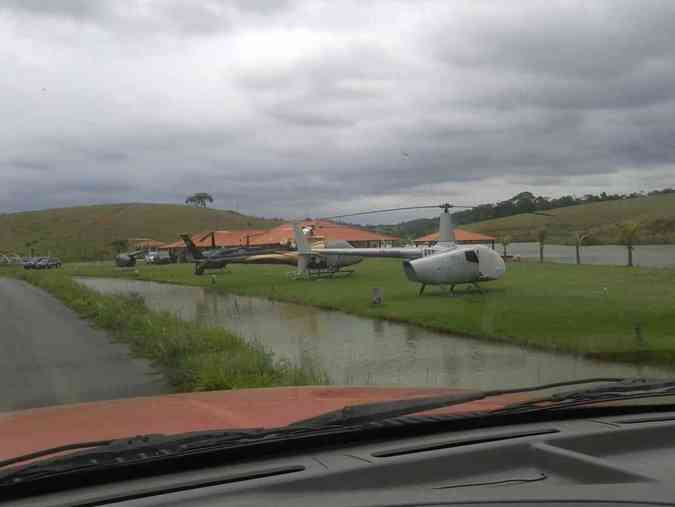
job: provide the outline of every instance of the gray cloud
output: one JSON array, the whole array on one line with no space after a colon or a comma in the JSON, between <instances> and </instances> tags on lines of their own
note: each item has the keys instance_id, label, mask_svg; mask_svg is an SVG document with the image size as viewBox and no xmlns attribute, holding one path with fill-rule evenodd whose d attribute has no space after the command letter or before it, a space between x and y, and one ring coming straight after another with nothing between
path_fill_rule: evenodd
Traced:
<instances>
[{"instance_id":1,"label":"gray cloud","mask_svg":"<svg viewBox=\"0 0 675 507\"><path fill-rule=\"evenodd\" d=\"M340 118L338 114L332 114L313 111L303 111L298 108L296 103L296 107L292 106L271 111L267 114L283 122L308 127L345 127L353 125L355 122L349 119L344 118Z\"/></svg>"},{"instance_id":2,"label":"gray cloud","mask_svg":"<svg viewBox=\"0 0 675 507\"><path fill-rule=\"evenodd\" d=\"M254 1L246 0L236 0L232 2L239 9L245 11L265 14L270 13L288 8L290 3L289 0L258 0Z\"/></svg>"},{"instance_id":3,"label":"gray cloud","mask_svg":"<svg viewBox=\"0 0 675 507\"><path fill-rule=\"evenodd\" d=\"M448 61L469 67L484 66L489 68L513 69L533 75L608 81L633 72L651 61L664 59L672 62L674 35L672 29L675 22L675 5L667 0L649 0L643 3L619 0L611 2L575 3L571 2L529 2L527 9L512 9L509 5L495 6L494 10L483 10L473 22L462 27L463 43L445 46L441 43L438 53ZM440 32L438 40L447 40Z\"/></svg>"},{"instance_id":4,"label":"gray cloud","mask_svg":"<svg viewBox=\"0 0 675 507\"><path fill-rule=\"evenodd\" d=\"M181 202L188 193L205 190L213 193L217 206L270 216L326 214L370 206L423 203L444 199L480 201L508 198L510 192L528 189L536 193L638 190L675 179L675 6L667 1L570 3L553 1L508 3L381 0L373 2L247 1L193 0L40 2L36 0L4 1L0 7L0 63L9 79L0 82L0 110L12 125L0 132L1 211L100 202Z\"/></svg>"},{"instance_id":5,"label":"gray cloud","mask_svg":"<svg viewBox=\"0 0 675 507\"><path fill-rule=\"evenodd\" d=\"M229 30L236 5L217 0L194 2L187 0L165 0L146 2L131 0L120 2L113 0L66 0L55 2L39 0L5 0L0 7L0 12L29 16L45 19L52 18L55 22L68 21L84 25L90 25L114 33L134 33L139 36L175 33L175 32L196 35L200 35Z\"/></svg>"},{"instance_id":6,"label":"gray cloud","mask_svg":"<svg viewBox=\"0 0 675 507\"><path fill-rule=\"evenodd\" d=\"M87 0L67 0L60 2L52 2L41 0L4 0L0 6L0 10L7 12L23 12L38 16L52 16L79 19L87 19L105 17L106 13L110 10L110 2L105 0L94 2Z\"/></svg>"},{"instance_id":7,"label":"gray cloud","mask_svg":"<svg viewBox=\"0 0 675 507\"><path fill-rule=\"evenodd\" d=\"M24 170L31 171L43 172L48 170L49 166L46 162L38 161L34 161L27 159L23 160L19 159L14 159L0 164L9 170L16 170L20 171Z\"/></svg>"}]
</instances>

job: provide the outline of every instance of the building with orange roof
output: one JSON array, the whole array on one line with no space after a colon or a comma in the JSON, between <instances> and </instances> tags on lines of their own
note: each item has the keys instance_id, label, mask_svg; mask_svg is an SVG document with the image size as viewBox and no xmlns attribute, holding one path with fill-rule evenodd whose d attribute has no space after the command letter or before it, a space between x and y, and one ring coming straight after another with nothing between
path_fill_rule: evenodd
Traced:
<instances>
[{"instance_id":1,"label":"building with orange roof","mask_svg":"<svg viewBox=\"0 0 675 507\"><path fill-rule=\"evenodd\" d=\"M251 244L249 239L266 232L265 230L255 229L241 229L243 230L230 231L226 230L210 231L196 235L193 241L197 247L202 248L229 247L244 246Z\"/></svg>"},{"instance_id":2,"label":"building with orange roof","mask_svg":"<svg viewBox=\"0 0 675 507\"><path fill-rule=\"evenodd\" d=\"M494 250L496 238L494 237L475 232L467 231L463 229L454 229L455 241L460 244L490 244ZM436 232L418 238L414 240L416 245L431 245L437 243L440 234Z\"/></svg>"},{"instance_id":3,"label":"building with orange roof","mask_svg":"<svg viewBox=\"0 0 675 507\"><path fill-rule=\"evenodd\" d=\"M276 247L289 245L293 243L293 224L286 223L269 230L250 229L231 231L224 230L203 232L191 235L192 240L198 248L205 249L223 247L252 246ZM346 241L354 247L382 247L391 246L400 238L393 236L381 234L353 226L345 225L323 220L306 220L300 224L307 235L316 240L330 241L335 240ZM162 245L160 249L178 253L185 248L183 240Z\"/></svg>"},{"instance_id":4,"label":"building with orange roof","mask_svg":"<svg viewBox=\"0 0 675 507\"><path fill-rule=\"evenodd\" d=\"M166 243L158 247L159 250L169 250L173 251L183 249L186 247L182 239L180 239L170 243ZM201 241L203 237L209 234L209 231L204 231L195 233L190 236L193 242Z\"/></svg>"},{"instance_id":5,"label":"building with orange roof","mask_svg":"<svg viewBox=\"0 0 675 507\"><path fill-rule=\"evenodd\" d=\"M352 246L356 248L384 247L392 246L394 242L400 241L398 237L378 233L368 230L349 225L341 224L325 220L305 220L299 224L308 236L318 240L331 241L339 240L348 242ZM258 235L250 237L250 246L262 246L285 245L293 242L293 224L286 223Z\"/></svg>"},{"instance_id":6,"label":"building with orange roof","mask_svg":"<svg viewBox=\"0 0 675 507\"><path fill-rule=\"evenodd\" d=\"M223 247L230 247L246 245L248 237L266 232L267 231L256 229L247 229L245 230L230 231L226 230L205 231L191 235L192 242L199 248L204 249ZM165 250L176 250L185 248L185 244L181 239L174 242L164 244L158 249Z\"/></svg>"}]
</instances>

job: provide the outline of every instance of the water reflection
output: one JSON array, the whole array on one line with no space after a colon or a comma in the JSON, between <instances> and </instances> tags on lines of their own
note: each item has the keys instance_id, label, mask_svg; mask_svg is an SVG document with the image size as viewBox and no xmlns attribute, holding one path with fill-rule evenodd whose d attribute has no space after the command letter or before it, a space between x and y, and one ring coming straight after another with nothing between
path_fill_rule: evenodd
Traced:
<instances>
[{"instance_id":1,"label":"water reflection","mask_svg":"<svg viewBox=\"0 0 675 507\"><path fill-rule=\"evenodd\" d=\"M486 389L509 386L516 386L598 376L664 376L672 374L668 370L652 367L599 362L567 355L535 351L514 346L458 337L426 330L416 326L362 318L293 304L274 302L263 299L222 294L207 289L137 281L82 278L77 281L105 293L136 293L141 295L151 309L170 311L185 319L211 326L222 326L249 340L260 342L278 358L309 369L324 371L333 384L354 385L450 386ZM484 330L491 328L494 311L488 304L483 315Z\"/></svg>"}]
</instances>

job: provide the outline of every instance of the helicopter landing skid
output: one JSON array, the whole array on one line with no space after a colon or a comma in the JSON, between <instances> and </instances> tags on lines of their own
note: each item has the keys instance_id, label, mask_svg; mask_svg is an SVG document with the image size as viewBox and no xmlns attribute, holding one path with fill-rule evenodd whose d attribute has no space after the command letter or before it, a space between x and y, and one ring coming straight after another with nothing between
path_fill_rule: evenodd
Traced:
<instances>
[{"instance_id":1,"label":"helicopter landing skid","mask_svg":"<svg viewBox=\"0 0 675 507\"><path fill-rule=\"evenodd\" d=\"M342 278L347 277L353 274L355 270L343 270L321 269L314 269L306 271L308 273L301 274L294 272L289 272L288 274L289 278L296 280L303 279L311 280L315 279L328 278Z\"/></svg>"}]
</instances>

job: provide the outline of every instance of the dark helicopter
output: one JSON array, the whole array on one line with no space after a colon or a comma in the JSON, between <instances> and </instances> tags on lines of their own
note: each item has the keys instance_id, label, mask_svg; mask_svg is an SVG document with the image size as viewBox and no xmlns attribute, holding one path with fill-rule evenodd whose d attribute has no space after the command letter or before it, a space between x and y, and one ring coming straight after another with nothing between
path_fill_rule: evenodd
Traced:
<instances>
[{"instance_id":1,"label":"dark helicopter","mask_svg":"<svg viewBox=\"0 0 675 507\"><path fill-rule=\"evenodd\" d=\"M222 269L233 263L251 263L251 259L261 258L258 256L268 256L283 255L282 252L290 251L290 246L279 246L274 248L266 247L238 246L226 248L222 247L205 251L200 251L193 242L189 235L185 234L181 234L180 236L192 258L195 265L194 271L196 275L202 275L206 269ZM279 264L287 264L287 262L269 262Z\"/></svg>"},{"instance_id":2,"label":"dark helicopter","mask_svg":"<svg viewBox=\"0 0 675 507\"><path fill-rule=\"evenodd\" d=\"M115 258L115 264L119 267L131 267L135 266L137 258L141 257L145 254L145 250L135 250L135 251L123 253L118 254Z\"/></svg>"},{"instance_id":3,"label":"dark helicopter","mask_svg":"<svg viewBox=\"0 0 675 507\"><path fill-rule=\"evenodd\" d=\"M355 256L325 255L300 255L295 248L288 244L282 244L272 247L258 247L244 246L228 248L224 248L203 252L198 249L190 237L186 234L180 235L192 257L192 261L195 265L194 271L196 275L202 275L208 269L222 269L231 264L250 264L298 266L299 261L304 267L304 276L315 277L328 276L332 277L340 273L348 275L353 272L344 268L361 262L361 258ZM347 241L335 240L331 241L314 241L314 248L324 248L328 246L339 248L350 249L351 245Z\"/></svg>"}]
</instances>

